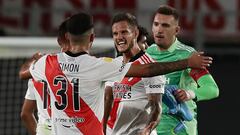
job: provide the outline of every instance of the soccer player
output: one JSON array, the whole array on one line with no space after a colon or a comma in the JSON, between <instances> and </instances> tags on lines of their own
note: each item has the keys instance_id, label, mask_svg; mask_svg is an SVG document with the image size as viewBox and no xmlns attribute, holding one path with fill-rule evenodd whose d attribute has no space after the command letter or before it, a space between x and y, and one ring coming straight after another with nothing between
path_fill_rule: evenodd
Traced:
<instances>
[{"instance_id":1,"label":"soccer player","mask_svg":"<svg viewBox=\"0 0 240 135\"><path fill-rule=\"evenodd\" d=\"M109 115L110 109L106 107L111 107L111 100L107 100L111 98L112 95L114 99L114 103L111 112L110 119L108 122L108 127L110 128L107 133L107 135L114 134L126 134L131 135L129 134L151 133L155 128L160 119L162 95L164 91L165 77L163 76L156 76L151 78L125 77L120 83L115 81L112 85L106 86L105 102L104 125L108 119L107 115ZM121 13L113 16L112 27L112 32L115 45L119 52L123 54L121 58L124 63L131 62L134 64L142 64L154 62L150 57L141 50L136 40L140 35L143 40L142 42L146 43L145 34L141 33L139 36L139 30L136 18L132 15L128 13ZM156 134L155 130L151 135Z\"/></svg>"},{"instance_id":2,"label":"soccer player","mask_svg":"<svg viewBox=\"0 0 240 135\"><path fill-rule=\"evenodd\" d=\"M189 122L185 122L185 129L176 133L179 135L197 135L197 122L196 118L197 114L196 110L197 108L196 103L197 101L206 100L212 99L218 97L219 91L218 86L209 72L206 68L204 69L189 68L184 70L178 71L172 73L166 74L167 81L167 85L178 85L179 89L174 93L176 98L180 102L185 102L185 101L193 116L194 114L194 119ZM152 56L152 58L159 62L167 62L179 60L189 57L195 51L193 48L182 43L176 37L180 30L178 22L179 15L175 9L169 6L163 6L159 7L155 14L152 25L152 30L154 38L156 44L151 45L146 51ZM163 103L163 110L161 118L160 123L157 127L158 133L160 135L171 135L176 134L175 129L179 121L179 116L173 116L168 113L168 107Z\"/></svg>"},{"instance_id":3,"label":"soccer player","mask_svg":"<svg viewBox=\"0 0 240 135\"><path fill-rule=\"evenodd\" d=\"M120 81L124 76L133 77L131 76L140 77L149 77L184 69L188 67L199 68L203 68L210 65L212 61L211 57L202 56L201 53L195 53L186 59L174 62L162 63L154 63L141 65L137 65L130 63L124 64L119 59L103 58L97 58L89 55L88 53L94 39L94 33L92 16L86 13L81 12L72 16L67 23L67 32L66 37L70 42L70 46L69 51L56 54L43 55L37 62L32 64L30 68L30 72L33 78L37 81L43 80L47 82L50 93L51 108L53 125L52 124L54 133L58 135L67 134L102 135L103 131L101 122L103 117L104 92L103 85L105 81Z\"/></svg>"},{"instance_id":4,"label":"soccer player","mask_svg":"<svg viewBox=\"0 0 240 135\"><path fill-rule=\"evenodd\" d=\"M137 42L140 49L144 51L149 47L149 45L153 44L154 42L152 39L152 38L149 34L146 28L143 27L139 25L138 27L139 33L138 37L137 38Z\"/></svg>"},{"instance_id":5,"label":"soccer player","mask_svg":"<svg viewBox=\"0 0 240 135\"><path fill-rule=\"evenodd\" d=\"M24 103L22 107L21 118L29 132L33 135L37 134L38 135L50 135L51 133L51 129L52 125L50 115L51 117L50 102L50 96L49 98L47 83L43 81L42 82L38 82L32 79L29 79L28 83L28 87L25 98ZM66 39L65 37L66 29L66 23L67 19L59 26L58 31L58 43L61 47L61 51L66 51L68 48L69 44ZM33 61L39 59L41 56L41 54L37 53L24 65L26 66L22 67L26 69L24 70L28 70L28 69L30 65ZM34 112L37 111L38 113L38 121L36 120ZM24 75L24 72L28 72L27 71L23 71L19 73Z\"/></svg>"}]
</instances>

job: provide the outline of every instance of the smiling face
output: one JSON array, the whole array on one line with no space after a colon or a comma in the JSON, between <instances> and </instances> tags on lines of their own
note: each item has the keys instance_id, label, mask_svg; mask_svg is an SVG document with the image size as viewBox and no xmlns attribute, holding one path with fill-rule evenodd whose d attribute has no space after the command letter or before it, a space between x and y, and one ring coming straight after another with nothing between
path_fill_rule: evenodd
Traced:
<instances>
[{"instance_id":1,"label":"smiling face","mask_svg":"<svg viewBox=\"0 0 240 135\"><path fill-rule=\"evenodd\" d=\"M166 15L157 13L154 18L152 26L152 30L155 42L159 47L160 49L165 50L169 48L175 40L176 36L178 33L180 29L180 27L178 25L178 21L174 19L175 18L171 15Z\"/></svg>"},{"instance_id":2,"label":"smiling face","mask_svg":"<svg viewBox=\"0 0 240 135\"><path fill-rule=\"evenodd\" d=\"M117 22L112 25L112 33L114 42L117 49L120 53L125 53L129 51L130 51L134 44L134 39L136 39L136 35L134 31L135 30L133 26L131 26L126 22L128 21L119 21L121 22Z\"/></svg>"}]
</instances>

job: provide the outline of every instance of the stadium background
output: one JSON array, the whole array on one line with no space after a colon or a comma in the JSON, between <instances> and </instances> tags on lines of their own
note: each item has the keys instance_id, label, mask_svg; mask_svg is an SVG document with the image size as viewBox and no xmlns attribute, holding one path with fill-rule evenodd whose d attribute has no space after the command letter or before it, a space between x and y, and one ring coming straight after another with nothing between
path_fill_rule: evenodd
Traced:
<instances>
[{"instance_id":1,"label":"stadium background","mask_svg":"<svg viewBox=\"0 0 240 135\"><path fill-rule=\"evenodd\" d=\"M182 27L182 31L179 35L180 40L194 47L199 50L203 50L214 58L214 62L209 69L219 86L220 90L220 97L214 100L198 102L199 135L233 135L237 134L238 124L234 124L233 121L238 121L240 113L237 108L239 107L238 95L240 94L238 85L240 72L240 15L240 0L146 0L10 0L0 0L0 77L0 135L26 135L27 132L20 120L20 112L27 86L27 81L21 81L18 77L19 66L32 54L37 51L46 52L50 52L57 51L56 34L57 27L63 19L78 11L86 10L94 15L96 33L98 38L94 45L92 52L98 56L114 56L114 50L112 46L110 24L111 18L115 13L125 11L130 12L137 16L139 23L151 32L151 20L154 12L160 4L168 4L177 8L181 14L180 23Z\"/></svg>"}]
</instances>

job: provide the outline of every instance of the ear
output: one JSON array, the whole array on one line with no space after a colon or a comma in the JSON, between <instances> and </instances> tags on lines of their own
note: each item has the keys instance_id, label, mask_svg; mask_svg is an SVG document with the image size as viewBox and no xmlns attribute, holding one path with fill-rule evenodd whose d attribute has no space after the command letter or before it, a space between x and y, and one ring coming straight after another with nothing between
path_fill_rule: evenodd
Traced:
<instances>
[{"instance_id":1,"label":"ear","mask_svg":"<svg viewBox=\"0 0 240 135\"><path fill-rule=\"evenodd\" d=\"M177 35L180 31L180 26L177 26L176 29L176 33Z\"/></svg>"},{"instance_id":2,"label":"ear","mask_svg":"<svg viewBox=\"0 0 240 135\"><path fill-rule=\"evenodd\" d=\"M90 37L90 42L93 42L95 37L95 34L91 34Z\"/></svg>"},{"instance_id":3,"label":"ear","mask_svg":"<svg viewBox=\"0 0 240 135\"><path fill-rule=\"evenodd\" d=\"M139 35L139 31L138 27L135 27L135 35L136 39L137 39Z\"/></svg>"},{"instance_id":4,"label":"ear","mask_svg":"<svg viewBox=\"0 0 240 135\"><path fill-rule=\"evenodd\" d=\"M68 32L65 33L65 37L68 41L70 38L70 33Z\"/></svg>"},{"instance_id":5,"label":"ear","mask_svg":"<svg viewBox=\"0 0 240 135\"><path fill-rule=\"evenodd\" d=\"M61 46L62 42L61 43L61 38L59 37L57 37L57 41L60 46Z\"/></svg>"}]
</instances>

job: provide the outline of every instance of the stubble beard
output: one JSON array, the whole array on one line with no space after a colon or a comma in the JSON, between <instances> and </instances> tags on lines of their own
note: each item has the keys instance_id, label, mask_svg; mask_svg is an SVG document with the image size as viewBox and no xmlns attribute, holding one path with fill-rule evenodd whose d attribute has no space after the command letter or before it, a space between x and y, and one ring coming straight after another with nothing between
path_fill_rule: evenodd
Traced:
<instances>
[{"instance_id":1,"label":"stubble beard","mask_svg":"<svg viewBox=\"0 0 240 135\"><path fill-rule=\"evenodd\" d=\"M120 51L118 52L122 53L126 53L130 52L133 47L133 40L129 45L127 49L120 52Z\"/></svg>"}]
</instances>

